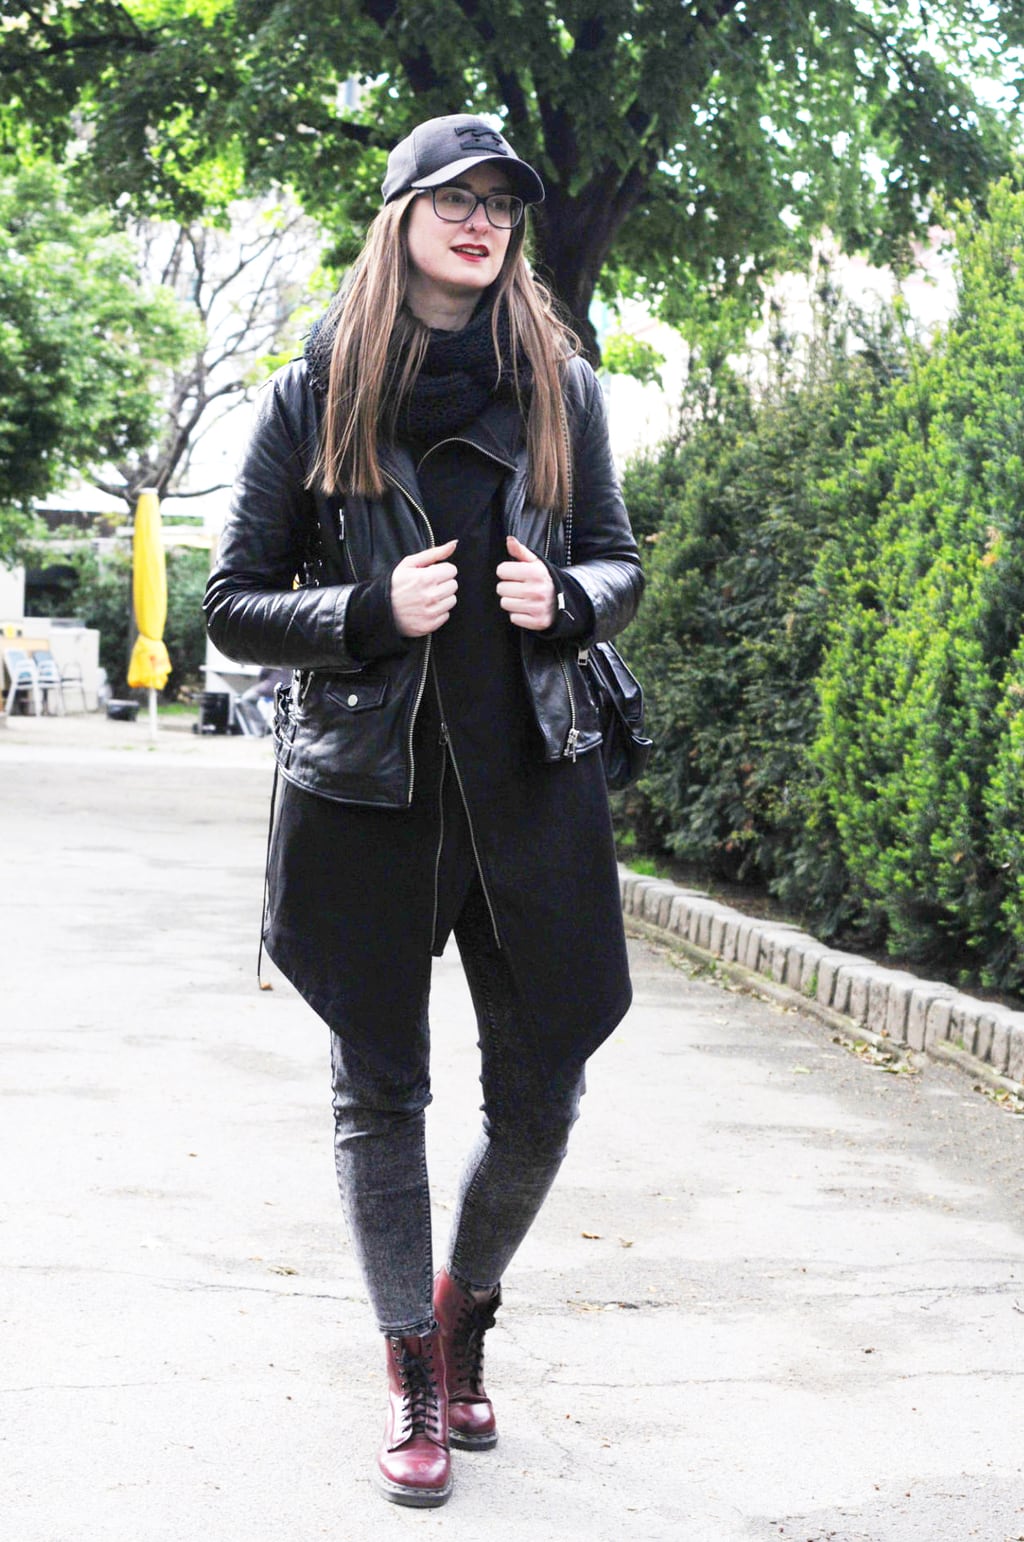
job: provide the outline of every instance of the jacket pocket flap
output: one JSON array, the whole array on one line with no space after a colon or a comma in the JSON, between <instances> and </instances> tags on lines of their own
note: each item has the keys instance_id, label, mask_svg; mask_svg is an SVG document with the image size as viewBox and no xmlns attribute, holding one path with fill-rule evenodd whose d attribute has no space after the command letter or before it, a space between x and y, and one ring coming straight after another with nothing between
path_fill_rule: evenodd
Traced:
<instances>
[{"instance_id":1,"label":"jacket pocket flap","mask_svg":"<svg viewBox=\"0 0 1024 1542\"><path fill-rule=\"evenodd\" d=\"M365 676L353 676L350 680L335 682L325 687L324 698L333 706L349 713L356 713L380 707L385 697L388 683L386 677L369 677Z\"/></svg>"}]
</instances>

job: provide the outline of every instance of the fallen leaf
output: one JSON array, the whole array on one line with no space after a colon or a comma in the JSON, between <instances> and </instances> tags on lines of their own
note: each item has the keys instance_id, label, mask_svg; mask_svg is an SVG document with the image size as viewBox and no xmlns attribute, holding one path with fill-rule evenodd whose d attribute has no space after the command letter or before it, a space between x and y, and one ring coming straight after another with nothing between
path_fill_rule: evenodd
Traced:
<instances>
[{"instance_id":1,"label":"fallen leaf","mask_svg":"<svg viewBox=\"0 0 1024 1542\"><path fill-rule=\"evenodd\" d=\"M269 1271L279 1275L292 1276L296 1275L300 1272L296 1268L285 1265L269 1265Z\"/></svg>"},{"instance_id":2,"label":"fallen leaf","mask_svg":"<svg viewBox=\"0 0 1024 1542\"><path fill-rule=\"evenodd\" d=\"M601 1240L600 1234L592 1233L585 1231L581 1233L582 1237L588 1240Z\"/></svg>"},{"instance_id":3,"label":"fallen leaf","mask_svg":"<svg viewBox=\"0 0 1024 1542\"><path fill-rule=\"evenodd\" d=\"M917 1075L917 1068L895 1050L860 1039L853 1040L841 1035L835 1035L832 1042L838 1044L863 1062L890 1074L901 1075Z\"/></svg>"},{"instance_id":4,"label":"fallen leaf","mask_svg":"<svg viewBox=\"0 0 1024 1542\"><path fill-rule=\"evenodd\" d=\"M1024 1114L1024 1096L1008 1088L998 1087L991 1088L980 1084L975 1084L974 1090L981 1093L1006 1112L1017 1115Z\"/></svg>"}]
</instances>

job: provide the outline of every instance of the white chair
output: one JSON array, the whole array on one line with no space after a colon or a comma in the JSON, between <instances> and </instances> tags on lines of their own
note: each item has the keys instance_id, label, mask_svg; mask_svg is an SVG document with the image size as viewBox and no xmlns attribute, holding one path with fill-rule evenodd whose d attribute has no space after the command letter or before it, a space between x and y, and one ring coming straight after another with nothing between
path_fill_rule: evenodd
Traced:
<instances>
[{"instance_id":1,"label":"white chair","mask_svg":"<svg viewBox=\"0 0 1024 1542\"><path fill-rule=\"evenodd\" d=\"M61 683L65 700L69 691L72 692L76 691L80 694L83 711L89 711L85 692L82 665L76 661L64 662L61 668Z\"/></svg>"},{"instance_id":2,"label":"white chair","mask_svg":"<svg viewBox=\"0 0 1024 1542\"><path fill-rule=\"evenodd\" d=\"M30 690L35 716L41 715L41 702L40 685L37 670L28 653L21 649L4 648L4 659L10 680L10 684L5 706L5 715L10 716L19 690Z\"/></svg>"},{"instance_id":3,"label":"white chair","mask_svg":"<svg viewBox=\"0 0 1024 1542\"><path fill-rule=\"evenodd\" d=\"M44 709L49 713L49 697L51 692L56 692L59 715L66 715L62 675L53 654L47 650L33 650L32 658L36 669L39 687L41 692Z\"/></svg>"}]
</instances>

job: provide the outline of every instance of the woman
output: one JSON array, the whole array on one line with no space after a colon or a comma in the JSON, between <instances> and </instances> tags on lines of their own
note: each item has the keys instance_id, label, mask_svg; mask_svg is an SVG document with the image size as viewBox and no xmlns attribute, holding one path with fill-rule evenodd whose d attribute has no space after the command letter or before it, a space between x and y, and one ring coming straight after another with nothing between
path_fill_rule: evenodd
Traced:
<instances>
[{"instance_id":1,"label":"woman","mask_svg":"<svg viewBox=\"0 0 1024 1542\"><path fill-rule=\"evenodd\" d=\"M292 691L280 695L275 747L280 778L272 824L264 937L270 956L330 1027L338 1178L349 1226L385 1345L390 1397L376 1475L384 1496L401 1505L440 1505L451 1492L449 1445L485 1450L497 1441L495 1414L482 1382L482 1340L500 1302L500 1280L554 1181L579 1106L586 1058L623 1018L631 996L597 718L578 658L580 647L619 631L635 613L643 579L609 451L600 387L524 259L524 208L543 199L541 179L482 119L461 115L424 122L390 153L380 211L351 274L298 361L277 373L263 392L205 603L210 634L233 659L294 666ZM429 1100L429 962L454 932L478 1016L484 1125L463 1174L445 1267L432 1279L430 1204L424 1153L424 1111Z\"/></svg>"}]
</instances>

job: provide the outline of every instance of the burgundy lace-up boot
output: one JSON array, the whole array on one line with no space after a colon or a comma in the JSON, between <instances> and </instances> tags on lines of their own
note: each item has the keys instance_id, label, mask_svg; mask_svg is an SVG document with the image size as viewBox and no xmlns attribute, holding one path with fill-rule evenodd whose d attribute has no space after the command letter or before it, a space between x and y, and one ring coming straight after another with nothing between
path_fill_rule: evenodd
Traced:
<instances>
[{"instance_id":1,"label":"burgundy lace-up boot","mask_svg":"<svg viewBox=\"0 0 1024 1542\"><path fill-rule=\"evenodd\" d=\"M443 1268L434 1279L434 1310L443 1344L448 1398L448 1426L451 1445L462 1449L479 1450L493 1448L498 1438L493 1407L483 1385L484 1333L494 1325L496 1312L501 1303L500 1285L483 1303L461 1287Z\"/></svg>"},{"instance_id":2,"label":"burgundy lace-up boot","mask_svg":"<svg viewBox=\"0 0 1024 1542\"><path fill-rule=\"evenodd\" d=\"M449 1498L452 1487L450 1453L448 1440L444 1361L439 1329L423 1336L387 1335L386 1346L389 1396L383 1443L378 1455L377 1483L385 1499L403 1506L428 1507L441 1505Z\"/></svg>"}]
</instances>

